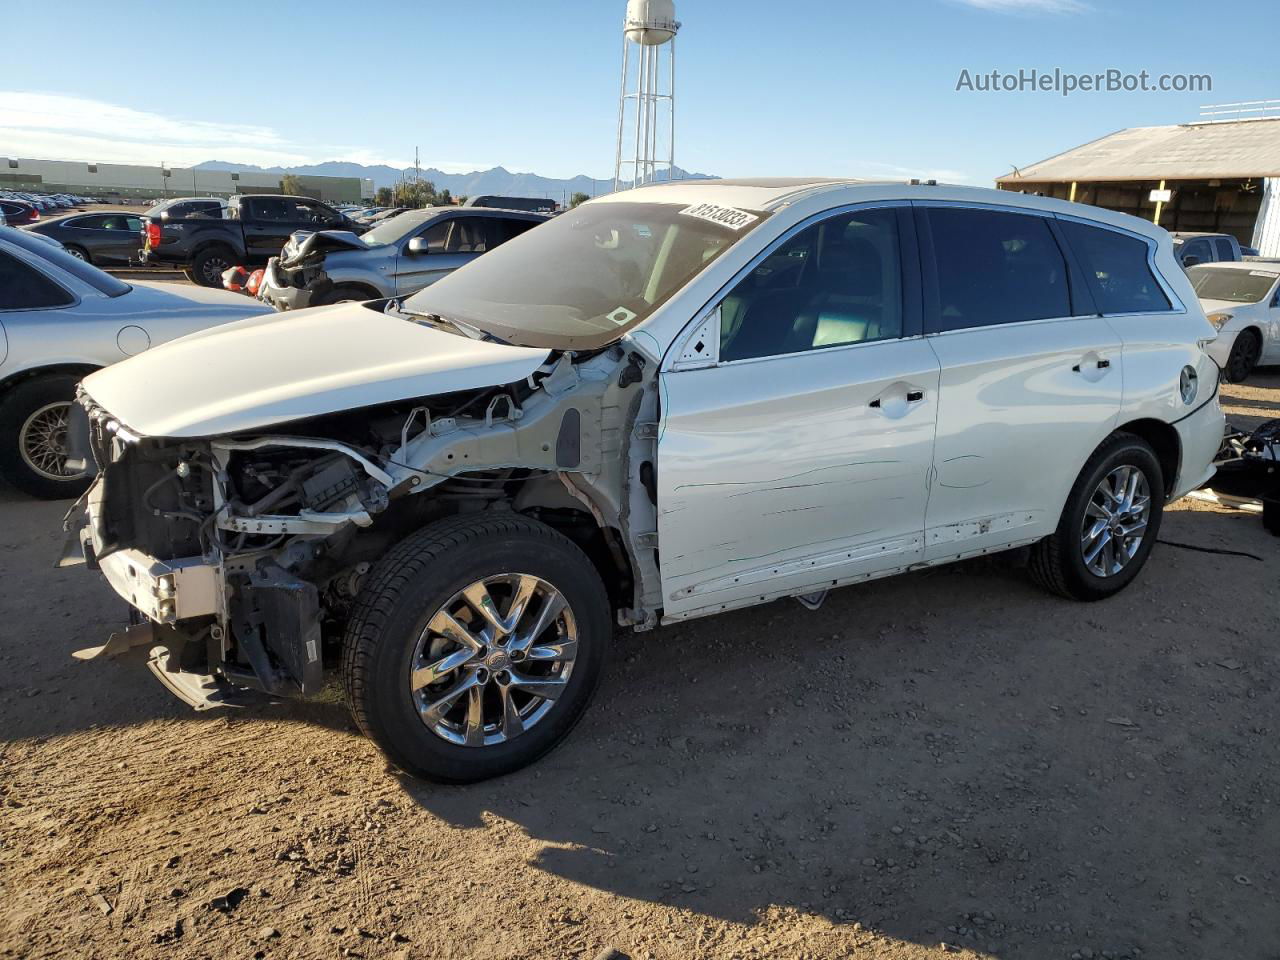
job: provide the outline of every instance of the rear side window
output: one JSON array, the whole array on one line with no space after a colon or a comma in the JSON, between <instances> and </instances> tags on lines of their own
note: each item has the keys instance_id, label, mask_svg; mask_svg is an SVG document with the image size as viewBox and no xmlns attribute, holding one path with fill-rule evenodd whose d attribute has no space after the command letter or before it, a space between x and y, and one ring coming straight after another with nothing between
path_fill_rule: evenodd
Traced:
<instances>
[{"instance_id":1,"label":"rear side window","mask_svg":"<svg viewBox=\"0 0 1280 960\"><path fill-rule=\"evenodd\" d=\"M1213 242L1217 260L1224 261L1229 261L1234 260L1234 255L1230 241L1225 238L1214 238Z\"/></svg>"},{"instance_id":2,"label":"rear side window","mask_svg":"<svg viewBox=\"0 0 1280 960\"><path fill-rule=\"evenodd\" d=\"M75 301L70 293L41 273L5 251L0 251L0 310L13 310L34 309L65 306Z\"/></svg>"},{"instance_id":3,"label":"rear side window","mask_svg":"<svg viewBox=\"0 0 1280 960\"><path fill-rule=\"evenodd\" d=\"M1064 219L1060 225L1077 259L1091 283L1097 308L1104 314L1170 311L1171 305L1149 266L1149 247L1145 241L1110 229L1090 226Z\"/></svg>"},{"instance_id":4,"label":"rear side window","mask_svg":"<svg viewBox=\"0 0 1280 960\"><path fill-rule=\"evenodd\" d=\"M935 208L927 211L934 252L938 298L937 313L927 333L1070 316L1072 312L1065 259L1046 220L1039 216L983 210Z\"/></svg>"},{"instance_id":5,"label":"rear side window","mask_svg":"<svg viewBox=\"0 0 1280 960\"><path fill-rule=\"evenodd\" d=\"M489 222L489 248L491 249L508 240L520 235L536 225L538 221L534 221L513 218L509 219L496 219Z\"/></svg>"}]
</instances>

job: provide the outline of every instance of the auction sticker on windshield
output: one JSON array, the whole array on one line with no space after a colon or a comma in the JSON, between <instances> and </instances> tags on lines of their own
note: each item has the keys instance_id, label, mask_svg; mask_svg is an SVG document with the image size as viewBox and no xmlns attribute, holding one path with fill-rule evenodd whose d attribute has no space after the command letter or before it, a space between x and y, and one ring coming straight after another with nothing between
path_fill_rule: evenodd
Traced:
<instances>
[{"instance_id":1,"label":"auction sticker on windshield","mask_svg":"<svg viewBox=\"0 0 1280 960\"><path fill-rule=\"evenodd\" d=\"M698 218L727 227L735 231L741 230L760 219L757 215L735 208L704 202L687 207L680 211L681 214Z\"/></svg>"}]
</instances>

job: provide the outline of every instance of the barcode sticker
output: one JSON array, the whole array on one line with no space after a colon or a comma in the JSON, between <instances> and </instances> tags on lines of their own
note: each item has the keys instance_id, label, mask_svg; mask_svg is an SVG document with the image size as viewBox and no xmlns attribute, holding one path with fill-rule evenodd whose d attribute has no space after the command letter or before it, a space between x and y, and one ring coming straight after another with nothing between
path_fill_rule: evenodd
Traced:
<instances>
[{"instance_id":1,"label":"barcode sticker","mask_svg":"<svg viewBox=\"0 0 1280 960\"><path fill-rule=\"evenodd\" d=\"M695 217L730 228L735 231L741 230L760 219L757 215L735 208L705 202L688 206L679 212L684 215Z\"/></svg>"}]
</instances>

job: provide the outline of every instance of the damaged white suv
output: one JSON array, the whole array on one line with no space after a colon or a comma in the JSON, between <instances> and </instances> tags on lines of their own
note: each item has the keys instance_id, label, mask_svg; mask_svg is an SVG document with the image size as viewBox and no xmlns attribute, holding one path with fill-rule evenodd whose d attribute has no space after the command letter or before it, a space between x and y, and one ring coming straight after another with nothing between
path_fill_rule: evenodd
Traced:
<instances>
[{"instance_id":1,"label":"damaged white suv","mask_svg":"<svg viewBox=\"0 0 1280 960\"><path fill-rule=\"evenodd\" d=\"M137 624L84 656L139 650L170 689L198 707L236 700L246 691L310 696L337 667L357 723L400 768L440 781L471 781L517 769L553 747L582 715L601 675L615 624L641 629L794 595L815 603L829 588L1029 544L1033 576L1056 593L1086 601L1109 596L1133 580L1154 546L1164 505L1208 479L1223 432L1216 367L1202 347L1214 336L1162 230L1131 217L1049 199L931 184L775 180L682 182L615 194L566 212L407 299L341 305L249 320L163 346L85 379L77 431L99 469L73 542L137 611Z\"/></svg>"}]
</instances>

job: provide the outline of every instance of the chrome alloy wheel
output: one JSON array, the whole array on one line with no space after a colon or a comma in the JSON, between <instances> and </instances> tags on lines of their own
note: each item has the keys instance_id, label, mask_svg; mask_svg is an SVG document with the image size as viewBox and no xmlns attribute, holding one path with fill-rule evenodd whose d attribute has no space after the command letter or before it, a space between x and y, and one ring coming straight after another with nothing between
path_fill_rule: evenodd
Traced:
<instances>
[{"instance_id":1,"label":"chrome alloy wheel","mask_svg":"<svg viewBox=\"0 0 1280 960\"><path fill-rule=\"evenodd\" d=\"M68 468L67 431L71 402L59 401L42 406L29 415L22 425L19 434L19 450L24 463L33 471L43 478L58 481L74 480L83 475L83 470L72 470Z\"/></svg>"},{"instance_id":2,"label":"chrome alloy wheel","mask_svg":"<svg viewBox=\"0 0 1280 960\"><path fill-rule=\"evenodd\" d=\"M1150 492L1145 474L1138 467L1122 465L1109 472L1099 483L1086 507L1081 536L1082 557L1087 570L1100 577L1109 577L1120 573L1140 549L1148 526L1151 507Z\"/></svg>"},{"instance_id":3,"label":"chrome alloy wheel","mask_svg":"<svg viewBox=\"0 0 1280 960\"><path fill-rule=\"evenodd\" d=\"M455 744L480 747L502 743L517 737L545 718L568 683L577 653L577 629L573 614L563 595L547 581L530 574L502 574L477 581L457 593L432 616L416 643L410 666L410 692L422 721L440 738Z\"/></svg>"}]
</instances>

